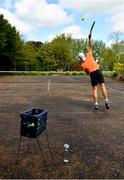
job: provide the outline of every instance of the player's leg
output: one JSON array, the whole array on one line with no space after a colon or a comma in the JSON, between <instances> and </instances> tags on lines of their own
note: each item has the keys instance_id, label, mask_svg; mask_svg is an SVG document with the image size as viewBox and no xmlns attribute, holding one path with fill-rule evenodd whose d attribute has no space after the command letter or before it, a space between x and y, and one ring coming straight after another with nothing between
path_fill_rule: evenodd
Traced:
<instances>
[{"instance_id":1,"label":"player's leg","mask_svg":"<svg viewBox=\"0 0 124 180\"><path fill-rule=\"evenodd\" d=\"M109 109L110 106L109 105L108 96L106 87L103 75L101 71L99 69L98 74L98 83L100 84L103 96L105 100L105 108L108 109Z\"/></svg>"},{"instance_id":2,"label":"player's leg","mask_svg":"<svg viewBox=\"0 0 124 180\"><path fill-rule=\"evenodd\" d=\"M93 90L93 96L94 102L94 106L97 111L98 107L98 86L97 75L97 71L92 72L90 74L91 82Z\"/></svg>"},{"instance_id":3,"label":"player's leg","mask_svg":"<svg viewBox=\"0 0 124 180\"><path fill-rule=\"evenodd\" d=\"M97 111L98 107L98 86L96 85L97 86L93 86L93 95L94 103L94 107Z\"/></svg>"},{"instance_id":4,"label":"player's leg","mask_svg":"<svg viewBox=\"0 0 124 180\"><path fill-rule=\"evenodd\" d=\"M101 83L101 88L103 96L105 100L105 105L106 109L109 109L110 105L109 107L108 95L107 90L105 84L106 83Z\"/></svg>"},{"instance_id":5,"label":"player's leg","mask_svg":"<svg viewBox=\"0 0 124 180\"><path fill-rule=\"evenodd\" d=\"M108 96L107 91L105 84L106 83L102 83L101 86L102 93L105 100L108 100Z\"/></svg>"}]
</instances>

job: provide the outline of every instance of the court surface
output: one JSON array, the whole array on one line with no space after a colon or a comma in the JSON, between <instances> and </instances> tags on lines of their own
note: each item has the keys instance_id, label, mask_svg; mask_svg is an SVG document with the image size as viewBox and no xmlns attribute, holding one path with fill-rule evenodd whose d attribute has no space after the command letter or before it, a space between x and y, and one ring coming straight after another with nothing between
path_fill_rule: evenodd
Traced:
<instances>
[{"instance_id":1,"label":"court surface","mask_svg":"<svg viewBox=\"0 0 124 180\"><path fill-rule=\"evenodd\" d=\"M105 110L104 106L104 102L99 86L99 111L94 110L92 99L92 89L89 77L75 76L0 76L0 178L11 178L28 179L26 178L64 179L69 178L74 179L93 178L91 179L100 178L124 178L124 83L112 79L106 78L106 83L111 107L110 110ZM20 113L31 108L48 109L47 127L48 135L51 149L55 160L51 162L51 158L47 144L45 133L42 133L39 138L47 164L47 169L44 168L44 165L35 139L32 138L29 153L26 152L29 140L29 138L23 137L22 140L21 151L19 160L19 164L15 165L20 135ZM63 146L66 142L70 145L69 156L70 160L66 165L63 161L63 156L64 150Z\"/></svg>"}]
</instances>

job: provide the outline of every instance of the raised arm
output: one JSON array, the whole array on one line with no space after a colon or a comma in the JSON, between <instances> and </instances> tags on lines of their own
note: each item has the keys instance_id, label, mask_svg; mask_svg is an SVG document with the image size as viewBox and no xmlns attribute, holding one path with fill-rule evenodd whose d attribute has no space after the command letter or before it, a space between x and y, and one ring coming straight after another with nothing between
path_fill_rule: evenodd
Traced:
<instances>
[{"instance_id":1,"label":"raised arm","mask_svg":"<svg viewBox=\"0 0 124 180\"><path fill-rule=\"evenodd\" d=\"M89 46L92 50L93 49L91 39L92 35L92 31L94 27L95 23L95 20L92 24L91 29L90 27L90 32L88 37L89 39Z\"/></svg>"},{"instance_id":2,"label":"raised arm","mask_svg":"<svg viewBox=\"0 0 124 180\"><path fill-rule=\"evenodd\" d=\"M91 36L92 38L91 32L88 37L89 41L89 46L92 50L93 46L92 48L92 43Z\"/></svg>"}]
</instances>

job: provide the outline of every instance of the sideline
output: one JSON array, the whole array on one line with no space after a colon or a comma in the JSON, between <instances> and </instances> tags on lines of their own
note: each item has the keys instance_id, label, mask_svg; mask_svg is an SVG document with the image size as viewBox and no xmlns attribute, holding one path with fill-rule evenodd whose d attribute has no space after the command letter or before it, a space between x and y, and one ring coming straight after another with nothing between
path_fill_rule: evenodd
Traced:
<instances>
[{"instance_id":1,"label":"sideline","mask_svg":"<svg viewBox=\"0 0 124 180\"><path fill-rule=\"evenodd\" d=\"M120 91L116 89L110 88L112 87L107 86L107 88L108 88L119 93L120 93L124 94L124 92L122 91Z\"/></svg>"}]
</instances>

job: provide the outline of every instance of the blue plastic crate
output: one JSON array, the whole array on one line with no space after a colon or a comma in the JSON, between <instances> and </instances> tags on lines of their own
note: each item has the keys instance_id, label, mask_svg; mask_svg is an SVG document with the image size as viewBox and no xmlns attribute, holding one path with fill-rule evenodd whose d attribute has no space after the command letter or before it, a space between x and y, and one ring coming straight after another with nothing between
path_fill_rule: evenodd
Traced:
<instances>
[{"instance_id":1,"label":"blue plastic crate","mask_svg":"<svg viewBox=\"0 0 124 180\"><path fill-rule=\"evenodd\" d=\"M47 115L48 111L46 110L39 109L33 108L31 109L21 113L20 115L21 117L20 131L20 135L23 136L32 138L36 138L38 136L44 131L46 130L47 119Z\"/></svg>"}]
</instances>

